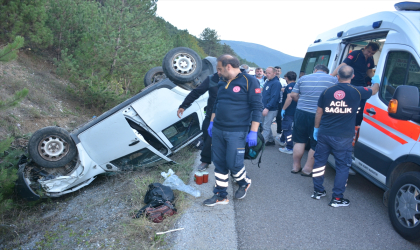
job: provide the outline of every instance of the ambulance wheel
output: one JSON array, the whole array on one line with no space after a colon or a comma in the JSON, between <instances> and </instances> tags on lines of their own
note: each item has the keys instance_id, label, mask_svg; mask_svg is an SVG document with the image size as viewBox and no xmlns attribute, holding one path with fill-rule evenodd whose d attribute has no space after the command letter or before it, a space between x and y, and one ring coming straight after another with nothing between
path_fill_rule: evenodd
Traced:
<instances>
[{"instance_id":1,"label":"ambulance wheel","mask_svg":"<svg viewBox=\"0 0 420 250\"><path fill-rule=\"evenodd\" d=\"M35 132L31 137L28 144L28 152L32 160L37 164L42 167L49 168L56 168L65 166L68 163L77 155L77 149L74 142L67 131L65 129L58 127L52 126L43 128Z\"/></svg>"},{"instance_id":2,"label":"ambulance wheel","mask_svg":"<svg viewBox=\"0 0 420 250\"><path fill-rule=\"evenodd\" d=\"M187 48L183 47L179 47L171 50L166 54L163 60L162 67L165 74L168 78L176 84L181 84L190 82L197 78L200 74L202 69L202 61L198 54L194 50Z\"/></svg>"},{"instance_id":3,"label":"ambulance wheel","mask_svg":"<svg viewBox=\"0 0 420 250\"><path fill-rule=\"evenodd\" d=\"M420 242L420 172L408 172L403 174L396 180L391 189L388 201L388 209L391 222L395 230L404 238L409 241Z\"/></svg>"},{"instance_id":4,"label":"ambulance wheel","mask_svg":"<svg viewBox=\"0 0 420 250\"><path fill-rule=\"evenodd\" d=\"M151 69L147 72L144 78L144 86L146 87L159 82L166 78L166 76L164 72L163 73L163 68L160 66L159 66Z\"/></svg>"}]
</instances>

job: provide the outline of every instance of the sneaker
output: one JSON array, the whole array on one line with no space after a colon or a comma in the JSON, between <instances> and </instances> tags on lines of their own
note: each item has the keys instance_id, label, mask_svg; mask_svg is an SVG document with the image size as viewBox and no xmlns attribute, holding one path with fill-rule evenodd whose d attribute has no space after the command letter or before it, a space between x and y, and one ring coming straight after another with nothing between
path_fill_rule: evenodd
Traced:
<instances>
[{"instance_id":1,"label":"sneaker","mask_svg":"<svg viewBox=\"0 0 420 250\"><path fill-rule=\"evenodd\" d=\"M279 151L283 153L289 154L293 154L293 149L281 148L279 148Z\"/></svg>"},{"instance_id":2,"label":"sneaker","mask_svg":"<svg viewBox=\"0 0 420 250\"><path fill-rule=\"evenodd\" d=\"M265 143L265 146L274 146L275 144L275 142L273 141L269 141Z\"/></svg>"},{"instance_id":3,"label":"sneaker","mask_svg":"<svg viewBox=\"0 0 420 250\"><path fill-rule=\"evenodd\" d=\"M319 200L320 198L326 196L326 192L325 190L322 192L314 191L313 195L311 195L311 198Z\"/></svg>"},{"instance_id":4,"label":"sneaker","mask_svg":"<svg viewBox=\"0 0 420 250\"><path fill-rule=\"evenodd\" d=\"M340 198L332 198L332 199L328 205L334 207L349 206L350 202L348 199Z\"/></svg>"},{"instance_id":5,"label":"sneaker","mask_svg":"<svg viewBox=\"0 0 420 250\"><path fill-rule=\"evenodd\" d=\"M202 162L198 167L197 166L198 171L205 171L209 166L209 164L207 163Z\"/></svg>"},{"instance_id":6,"label":"sneaker","mask_svg":"<svg viewBox=\"0 0 420 250\"><path fill-rule=\"evenodd\" d=\"M275 142L276 140L278 144L283 147L286 146L286 142L283 142L279 139L281 138L277 136L276 138L275 136Z\"/></svg>"},{"instance_id":7,"label":"sneaker","mask_svg":"<svg viewBox=\"0 0 420 250\"><path fill-rule=\"evenodd\" d=\"M235 198L237 199L241 199L245 198L247 191L251 185L251 183L248 184L244 186L240 186L236 192L235 194Z\"/></svg>"},{"instance_id":8,"label":"sneaker","mask_svg":"<svg viewBox=\"0 0 420 250\"><path fill-rule=\"evenodd\" d=\"M224 205L228 204L229 202L229 200L225 197L226 198L221 197L216 194L212 197L213 198L208 199L203 202L203 205L207 206Z\"/></svg>"}]
</instances>

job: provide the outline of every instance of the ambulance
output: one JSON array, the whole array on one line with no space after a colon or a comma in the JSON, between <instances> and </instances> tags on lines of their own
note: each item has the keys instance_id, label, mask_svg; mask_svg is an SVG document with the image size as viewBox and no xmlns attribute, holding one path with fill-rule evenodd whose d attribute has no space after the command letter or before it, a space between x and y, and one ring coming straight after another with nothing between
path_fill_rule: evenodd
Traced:
<instances>
[{"instance_id":1,"label":"ambulance","mask_svg":"<svg viewBox=\"0 0 420 250\"><path fill-rule=\"evenodd\" d=\"M388 207L389 217L394 228L401 236L410 241L420 242L420 114L419 99L420 77L420 3L409 2L395 3L396 11L389 11L373 14L348 23L330 30L317 36L315 41L309 46L301 68L306 74L312 74L315 65L322 64L328 67L331 73L352 51L362 49L371 41L379 43L380 47L374 56L376 74L380 76L380 91L368 100L363 111L363 121L358 132L358 138L354 145L352 170L353 169L384 190L384 202ZM329 164L334 167L334 158L330 155Z\"/></svg>"}]
</instances>

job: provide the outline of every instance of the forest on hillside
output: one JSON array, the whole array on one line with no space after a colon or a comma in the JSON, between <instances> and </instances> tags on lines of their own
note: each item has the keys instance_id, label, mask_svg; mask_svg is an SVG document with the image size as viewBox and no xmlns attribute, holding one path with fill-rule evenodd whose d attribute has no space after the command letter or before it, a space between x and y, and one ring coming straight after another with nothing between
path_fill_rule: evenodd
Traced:
<instances>
[{"instance_id":1,"label":"forest on hillside","mask_svg":"<svg viewBox=\"0 0 420 250\"><path fill-rule=\"evenodd\" d=\"M81 98L84 105L98 107L106 109L137 93L144 87L143 78L147 71L156 66L160 66L164 55L171 49L175 47L188 47L194 50L203 58L207 56L217 56L228 53L238 56L229 45L221 44L217 31L208 28L204 29L199 38L192 35L186 30L180 30L164 20L156 16L157 0L4 0L0 0L0 45L13 42L16 36L22 36L25 40L24 48L29 49L43 56L52 58L59 76L72 82L74 87L69 88L69 93ZM241 63L257 66L253 63L239 58Z\"/></svg>"}]
</instances>

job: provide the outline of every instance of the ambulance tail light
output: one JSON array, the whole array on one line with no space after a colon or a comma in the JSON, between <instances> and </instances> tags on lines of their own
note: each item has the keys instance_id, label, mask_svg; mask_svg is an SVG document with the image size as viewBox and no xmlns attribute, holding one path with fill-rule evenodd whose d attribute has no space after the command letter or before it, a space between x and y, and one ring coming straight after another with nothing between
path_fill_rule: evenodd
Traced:
<instances>
[{"instance_id":1,"label":"ambulance tail light","mask_svg":"<svg viewBox=\"0 0 420 250\"><path fill-rule=\"evenodd\" d=\"M388 113L392 114L396 114L397 112L398 104L398 100L394 99L391 99L388 105Z\"/></svg>"}]
</instances>

